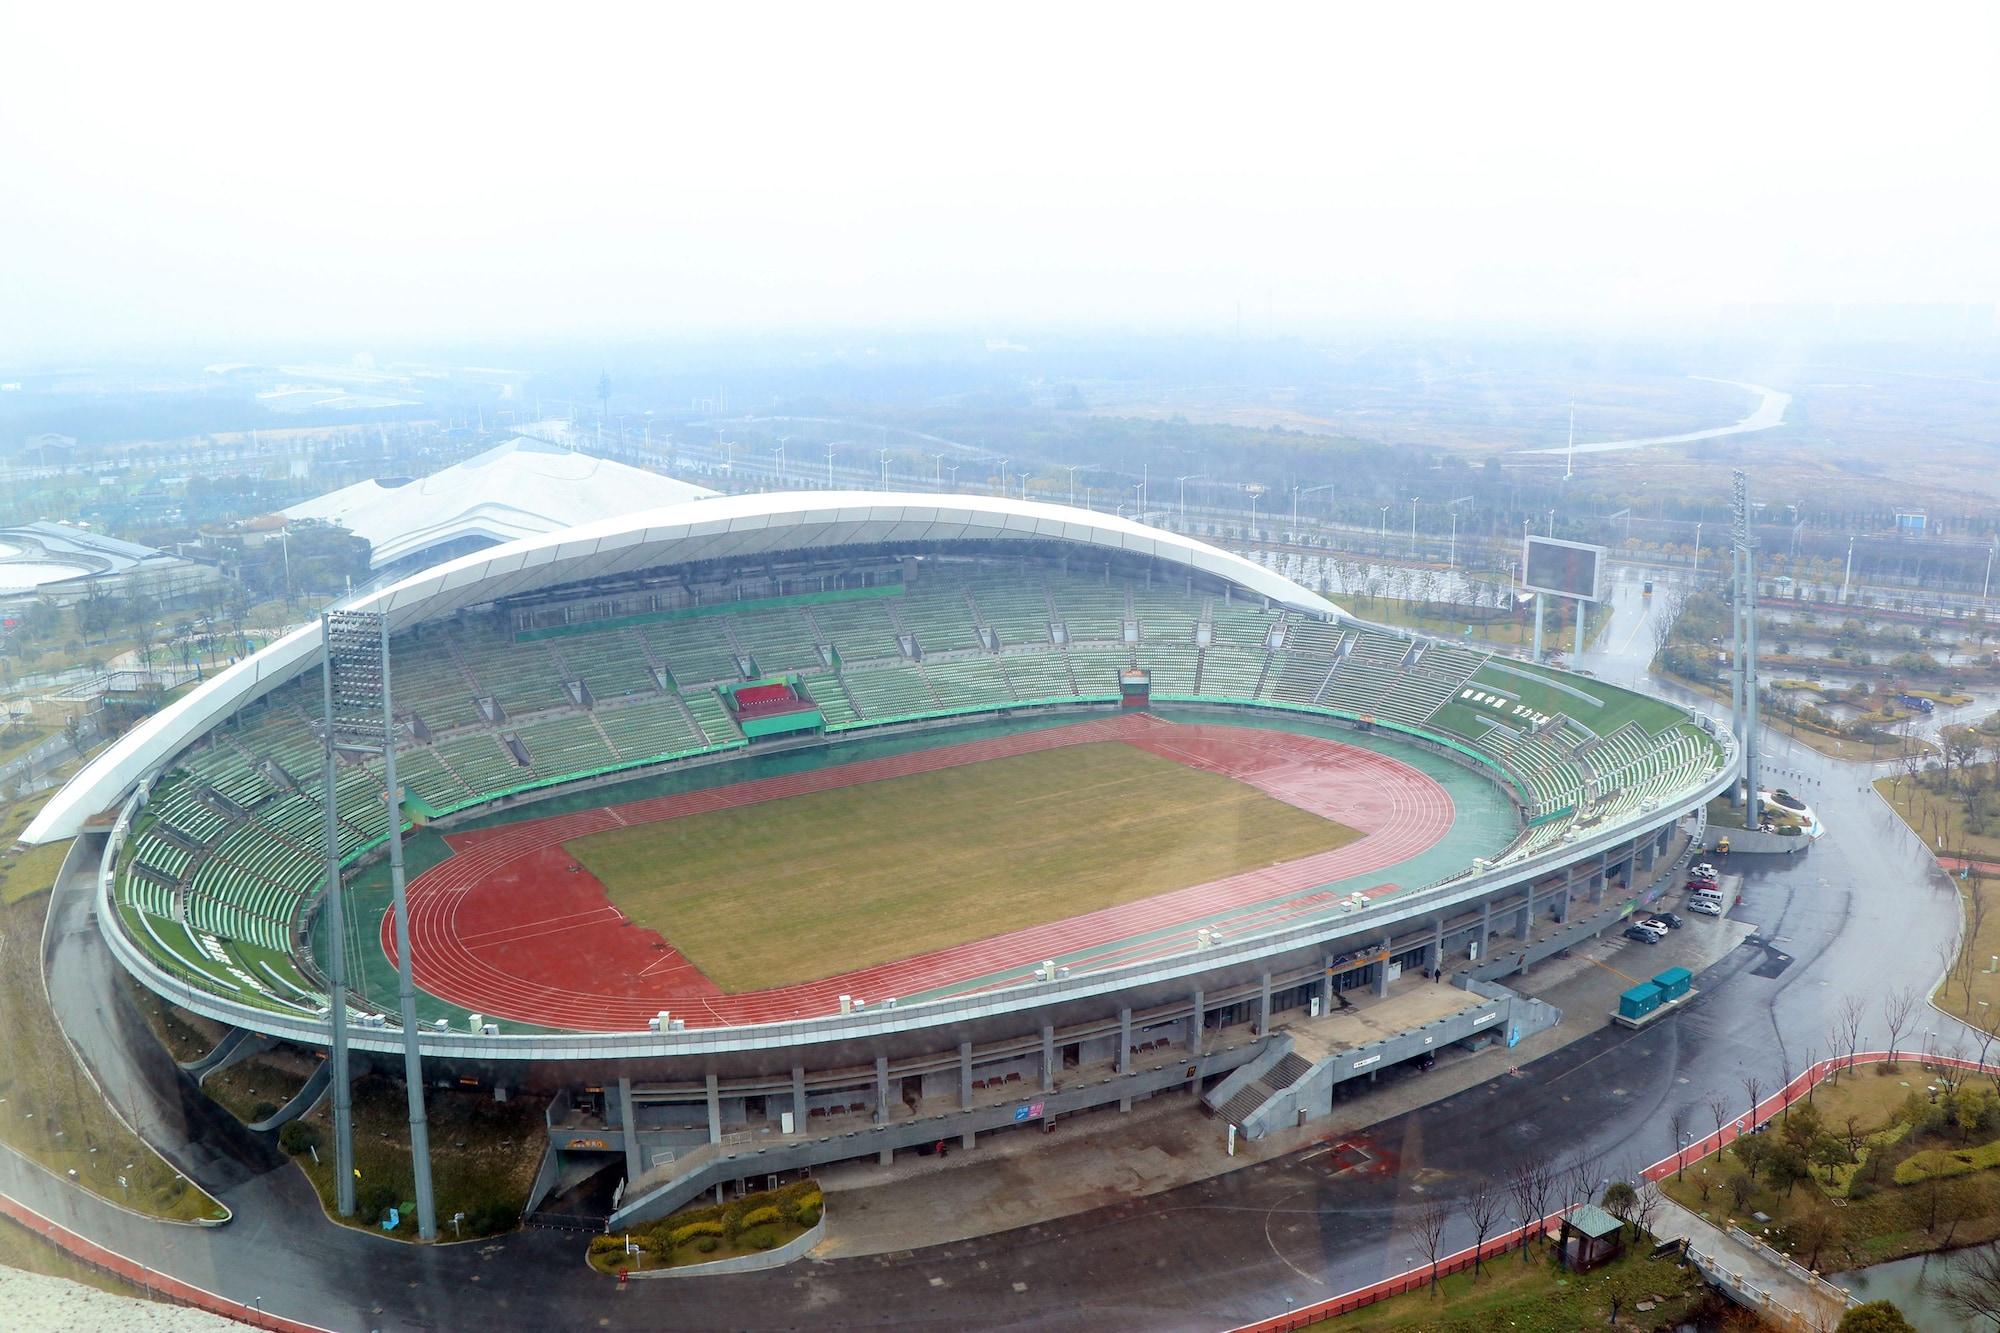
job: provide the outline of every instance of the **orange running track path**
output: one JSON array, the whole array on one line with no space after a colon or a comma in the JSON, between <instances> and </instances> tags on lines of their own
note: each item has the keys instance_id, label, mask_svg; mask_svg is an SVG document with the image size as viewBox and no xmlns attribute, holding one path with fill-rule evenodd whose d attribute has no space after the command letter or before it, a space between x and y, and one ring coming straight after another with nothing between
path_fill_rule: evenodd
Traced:
<instances>
[{"instance_id":1,"label":"orange running track path","mask_svg":"<svg viewBox=\"0 0 2000 1333\"><path fill-rule=\"evenodd\" d=\"M694 1027L771 1022L836 1013L843 993L875 1001L949 986L980 990L1025 981L1042 959L1059 958L1075 971L1100 969L1183 952L1217 912L1253 908L1230 918L1231 933L1272 928L1330 910L1337 898L1321 886L1391 867L1437 843L1452 825L1450 794L1432 777L1387 755L1318 737L1239 727L1170 723L1143 713L969 742L445 836L455 854L408 885L415 979L426 991L469 1010L546 1027L582 1031L639 1031L663 1008ZM643 824L1071 745L1127 742L1178 762L1245 781L1275 798L1346 825L1365 835L1341 848L1078 916L815 981L754 992L724 995L664 938L629 922L608 901L601 884L562 849L568 839L628 824ZM386 913L380 930L383 951L395 962L392 919ZM1400 886L1387 882L1366 890L1372 896L1396 892Z\"/></svg>"}]
</instances>

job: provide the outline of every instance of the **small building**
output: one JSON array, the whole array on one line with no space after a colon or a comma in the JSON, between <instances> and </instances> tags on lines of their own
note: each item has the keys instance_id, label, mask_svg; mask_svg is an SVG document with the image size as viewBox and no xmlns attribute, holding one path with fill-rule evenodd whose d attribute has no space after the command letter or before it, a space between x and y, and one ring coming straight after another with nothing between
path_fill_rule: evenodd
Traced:
<instances>
[{"instance_id":1,"label":"small building","mask_svg":"<svg viewBox=\"0 0 2000 1333\"><path fill-rule=\"evenodd\" d=\"M1624 1251L1623 1222L1594 1204L1583 1204L1565 1216L1561 1222L1558 1253L1563 1266L1574 1272L1583 1272L1616 1259Z\"/></svg>"}]
</instances>

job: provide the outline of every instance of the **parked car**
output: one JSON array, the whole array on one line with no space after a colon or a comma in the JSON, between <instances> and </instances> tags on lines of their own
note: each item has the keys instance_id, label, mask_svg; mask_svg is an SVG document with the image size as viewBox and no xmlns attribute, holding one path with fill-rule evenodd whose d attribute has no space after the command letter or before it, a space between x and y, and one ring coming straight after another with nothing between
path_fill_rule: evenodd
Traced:
<instances>
[{"instance_id":1,"label":"parked car","mask_svg":"<svg viewBox=\"0 0 2000 1333\"><path fill-rule=\"evenodd\" d=\"M1712 881L1717 877L1717 871L1713 863L1697 863L1690 872L1691 876Z\"/></svg>"},{"instance_id":2,"label":"parked car","mask_svg":"<svg viewBox=\"0 0 2000 1333\"><path fill-rule=\"evenodd\" d=\"M1689 902L1688 910L1695 913L1719 917L1723 914L1721 903L1711 899L1696 899Z\"/></svg>"},{"instance_id":3,"label":"parked car","mask_svg":"<svg viewBox=\"0 0 2000 1333\"><path fill-rule=\"evenodd\" d=\"M1656 914L1648 920L1648 924L1658 923L1670 929L1680 929L1684 924L1684 920L1675 913L1669 911Z\"/></svg>"},{"instance_id":4,"label":"parked car","mask_svg":"<svg viewBox=\"0 0 2000 1333\"><path fill-rule=\"evenodd\" d=\"M1664 932L1658 933L1647 929L1640 925L1634 925L1626 928L1623 932L1624 937L1631 940L1654 944L1658 943Z\"/></svg>"}]
</instances>

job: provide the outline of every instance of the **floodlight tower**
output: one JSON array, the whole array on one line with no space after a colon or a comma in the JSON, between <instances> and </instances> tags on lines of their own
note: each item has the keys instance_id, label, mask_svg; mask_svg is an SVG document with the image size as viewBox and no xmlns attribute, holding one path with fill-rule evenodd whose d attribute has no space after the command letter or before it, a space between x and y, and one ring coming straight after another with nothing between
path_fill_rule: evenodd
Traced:
<instances>
[{"instance_id":1,"label":"floodlight tower","mask_svg":"<svg viewBox=\"0 0 2000 1333\"><path fill-rule=\"evenodd\" d=\"M345 1037L345 946L335 806L333 798L336 751L382 755L388 797L388 835L399 975L399 994L413 1169L420 1239L435 1240L437 1233L415 999L401 829L402 801L396 770L395 726L390 681L389 624L385 614L334 610L323 614L327 871L329 890L329 926L333 937L331 981L335 1068L336 1170L343 1216L354 1210L351 1135L351 1091Z\"/></svg>"},{"instance_id":2,"label":"floodlight tower","mask_svg":"<svg viewBox=\"0 0 2000 1333\"><path fill-rule=\"evenodd\" d=\"M1756 667L1755 574L1755 539L1751 530L1747 475L1739 469L1733 473L1732 502L1732 610L1734 669L1732 673L1732 697L1735 708L1734 720L1743 758L1745 829L1755 830L1760 827L1758 760L1758 693Z\"/></svg>"}]
</instances>

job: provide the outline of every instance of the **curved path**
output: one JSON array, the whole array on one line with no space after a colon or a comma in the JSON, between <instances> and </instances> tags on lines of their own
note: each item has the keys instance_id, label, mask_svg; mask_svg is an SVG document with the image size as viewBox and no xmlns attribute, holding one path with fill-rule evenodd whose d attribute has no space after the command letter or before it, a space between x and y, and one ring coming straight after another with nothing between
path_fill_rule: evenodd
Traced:
<instances>
[{"instance_id":1,"label":"curved path","mask_svg":"<svg viewBox=\"0 0 2000 1333\"><path fill-rule=\"evenodd\" d=\"M1761 395L1758 405L1744 417L1730 425L1662 436L1605 441L1523 450L1519 452L1532 455L1594 454L1700 441L1762 431L1782 424L1793 394L1761 385L1694 375L1690 378L1731 385Z\"/></svg>"},{"instance_id":2,"label":"curved path","mask_svg":"<svg viewBox=\"0 0 2000 1333\"><path fill-rule=\"evenodd\" d=\"M1438 780L1388 755L1318 737L1271 730L1171 723L1140 713L979 740L445 836L455 854L408 885L415 981L426 991L476 1012L555 1028L636 1032L664 1008L695 1026L736 1025L832 1014L842 995L911 997L942 988L976 989L1021 982L1042 959L1059 959L1073 969L1102 968L1185 951L1199 928L1223 921L1232 932L1337 911L1336 884L1379 875L1438 843L1451 828L1456 807ZM608 903L595 877L573 868L562 843L586 834L934 771L1023 753L1120 740L1193 767L1234 777L1279 800L1354 828L1365 836L1340 848L1055 922L1032 926L911 958L757 992L723 995L663 938L629 922ZM379 932L384 952L395 962L393 920L385 916ZM1375 897L1401 886L1386 880L1363 890Z\"/></svg>"},{"instance_id":3,"label":"curved path","mask_svg":"<svg viewBox=\"0 0 2000 1333\"><path fill-rule=\"evenodd\" d=\"M1580 1153L1607 1176L1673 1152L1670 1114L1687 1107L1700 1125L1710 1094L1739 1109L1746 1073L1775 1088L1785 1063L1801 1070L1842 993L1861 994L1876 1015L1887 978L1928 978L1938 970L1934 949L1958 931L1957 893L1854 769L1773 742L1773 762L1788 769L1834 830L1808 854L1747 869L1741 916L1760 934L1704 972L1689 1006L1643 1033L1608 1027L1520 1070L1372 1127L1369 1137L1400 1161L1400 1172L1335 1172L1315 1149L1197 1184L1019 1231L896 1255L808 1264L770 1274L640 1283L622 1289L583 1270L574 1238L532 1231L477 1244L414 1250L326 1223L298 1172L274 1162L261 1137L199 1114L204 1101L149 1043L90 916L92 876L67 879L58 892L50 982L57 1011L113 1096L151 1139L234 1209L236 1223L201 1234L129 1216L0 1152L0 1190L146 1264L277 1313L342 1329L573 1327L771 1329L813 1327L1212 1330L1280 1313L1409 1268L1415 1251L1406 1224L1427 1199L1454 1200L1529 1152ZM1947 1041L1956 1024L1929 1010L1924 1023ZM1470 1243L1471 1228L1455 1220L1446 1248Z\"/></svg>"}]
</instances>

